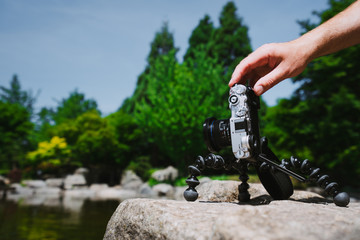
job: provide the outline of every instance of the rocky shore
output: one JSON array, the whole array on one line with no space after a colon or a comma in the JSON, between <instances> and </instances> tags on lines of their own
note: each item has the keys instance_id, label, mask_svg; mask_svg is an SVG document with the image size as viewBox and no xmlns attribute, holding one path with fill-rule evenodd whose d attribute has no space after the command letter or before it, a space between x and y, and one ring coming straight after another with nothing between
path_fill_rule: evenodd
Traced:
<instances>
[{"instance_id":1,"label":"rocky shore","mask_svg":"<svg viewBox=\"0 0 360 240\"><path fill-rule=\"evenodd\" d=\"M80 207L84 200L98 201L105 200L117 200L120 202L132 198L150 198L183 199L182 195L185 187L175 187L169 184L162 183L152 186L147 183L142 181L138 176L131 171L125 171L122 176L121 182L116 186L109 186L106 184L94 184L88 185L86 179L87 169L80 168L74 172L74 174L69 175L64 178L51 178L44 180L26 180L19 183L9 184L9 188L6 192L6 199L12 201L21 202L22 205L43 206L63 206L70 209L75 210ZM154 177L160 179L177 178L177 170L171 167L167 168L155 173ZM0 191L0 196L4 193Z\"/></svg>"}]
</instances>

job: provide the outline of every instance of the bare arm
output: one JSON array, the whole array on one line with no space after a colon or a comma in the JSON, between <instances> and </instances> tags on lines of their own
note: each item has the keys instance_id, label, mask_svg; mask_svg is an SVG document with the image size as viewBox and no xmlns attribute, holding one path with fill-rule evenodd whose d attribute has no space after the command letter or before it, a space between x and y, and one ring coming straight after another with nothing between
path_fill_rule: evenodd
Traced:
<instances>
[{"instance_id":1,"label":"bare arm","mask_svg":"<svg viewBox=\"0 0 360 240\"><path fill-rule=\"evenodd\" d=\"M236 68L229 83L230 87L236 83L244 83L249 79L250 85L254 86L254 90L257 95L260 95L281 81L287 78L294 77L301 73L309 62L318 57L335 52L340 50L360 43L360 0L358 0L342 12L316 28L291 42L266 44L262 46L241 61Z\"/></svg>"}]
</instances>

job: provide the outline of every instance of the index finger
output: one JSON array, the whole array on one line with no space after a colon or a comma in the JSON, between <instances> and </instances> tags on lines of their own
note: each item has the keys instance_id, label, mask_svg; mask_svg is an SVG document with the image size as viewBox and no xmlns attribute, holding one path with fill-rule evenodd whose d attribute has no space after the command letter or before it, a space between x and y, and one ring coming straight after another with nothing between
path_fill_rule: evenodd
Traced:
<instances>
[{"instance_id":1,"label":"index finger","mask_svg":"<svg viewBox=\"0 0 360 240\"><path fill-rule=\"evenodd\" d=\"M269 58L269 56L266 51L263 51L261 47L255 51L241 61L236 67L232 75L232 77L229 83L230 88L231 87L236 83L244 83L247 79L243 78L248 74L254 69L261 66L268 64Z\"/></svg>"}]
</instances>

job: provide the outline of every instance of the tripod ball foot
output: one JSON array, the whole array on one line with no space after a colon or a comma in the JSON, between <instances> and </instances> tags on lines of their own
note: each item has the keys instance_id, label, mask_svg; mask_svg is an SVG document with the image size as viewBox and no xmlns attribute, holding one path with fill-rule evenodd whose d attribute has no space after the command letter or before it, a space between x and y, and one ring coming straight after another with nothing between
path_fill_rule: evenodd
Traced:
<instances>
[{"instance_id":1,"label":"tripod ball foot","mask_svg":"<svg viewBox=\"0 0 360 240\"><path fill-rule=\"evenodd\" d=\"M193 201L197 200L198 196L198 194L196 190L192 188L189 188L185 190L183 195L186 200L189 201Z\"/></svg>"},{"instance_id":2,"label":"tripod ball foot","mask_svg":"<svg viewBox=\"0 0 360 240\"><path fill-rule=\"evenodd\" d=\"M345 207L349 204L350 200L350 199L349 195L345 192L341 192L339 193L335 196L333 200L336 205L341 207Z\"/></svg>"}]
</instances>

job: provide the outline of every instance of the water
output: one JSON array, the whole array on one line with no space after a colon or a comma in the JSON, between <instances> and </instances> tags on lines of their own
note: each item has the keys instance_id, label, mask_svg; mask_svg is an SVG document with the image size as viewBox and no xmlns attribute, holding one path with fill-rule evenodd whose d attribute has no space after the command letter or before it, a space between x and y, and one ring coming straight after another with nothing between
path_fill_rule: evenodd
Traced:
<instances>
[{"instance_id":1,"label":"water","mask_svg":"<svg viewBox=\"0 0 360 240\"><path fill-rule=\"evenodd\" d=\"M92 201L88 200L71 203L72 205L57 204L39 205L35 205L23 204L21 201L17 203L12 201L6 201L2 200L0 203L0 240L52 240L63 239L69 240L84 239L88 240L95 239L102 239L105 232L107 223L110 219L113 213L119 204L119 201Z\"/></svg>"}]
</instances>

